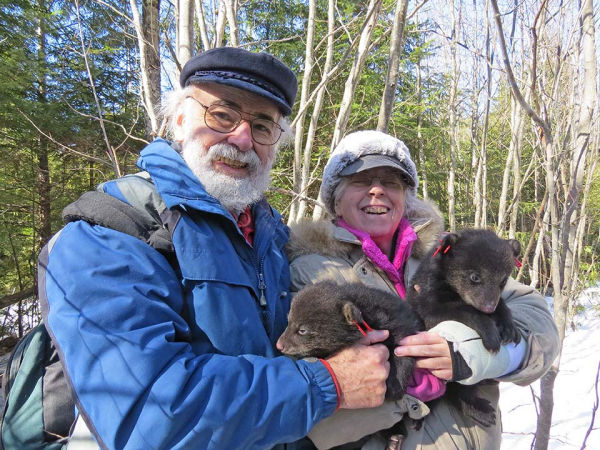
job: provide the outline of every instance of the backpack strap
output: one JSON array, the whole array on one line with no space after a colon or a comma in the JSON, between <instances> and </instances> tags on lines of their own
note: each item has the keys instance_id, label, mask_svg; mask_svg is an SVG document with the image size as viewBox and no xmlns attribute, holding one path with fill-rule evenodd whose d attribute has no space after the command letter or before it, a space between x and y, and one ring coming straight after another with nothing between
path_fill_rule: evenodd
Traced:
<instances>
[{"instance_id":1,"label":"backpack strap","mask_svg":"<svg viewBox=\"0 0 600 450\"><path fill-rule=\"evenodd\" d=\"M79 220L83 220L93 225L98 225L131 235L152 246L166 257L172 265L176 260L174 256L174 248L170 232L165 226L170 213L160 198L151 180L145 177L143 173L124 177L116 181L119 189L127 200L126 202L102 191L103 185L99 186L98 190L86 192L77 200L65 207L62 212L63 220L67 223Z\"/></svg>"}]
</instances>

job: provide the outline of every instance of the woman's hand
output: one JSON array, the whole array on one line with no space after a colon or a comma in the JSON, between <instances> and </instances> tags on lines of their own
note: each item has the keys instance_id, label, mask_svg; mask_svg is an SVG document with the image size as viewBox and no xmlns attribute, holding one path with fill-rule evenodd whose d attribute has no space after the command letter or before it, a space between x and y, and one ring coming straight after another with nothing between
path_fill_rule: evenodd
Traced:
<instances>
[{"instance_id":1,"label":"woman's hand","mask_svg":"<svg viewBox=\"0 0 600 450\"><path fill-rule=\"evenodd\" d=\"M441 379L446 380L451 380L453 376L452 361L448 342L438 334L433 332L422 332L403 338L399 343L394 352L396 356L408 356L416 358L416 367L429 370L432 374Z\"/></svg>"}]
</instances>

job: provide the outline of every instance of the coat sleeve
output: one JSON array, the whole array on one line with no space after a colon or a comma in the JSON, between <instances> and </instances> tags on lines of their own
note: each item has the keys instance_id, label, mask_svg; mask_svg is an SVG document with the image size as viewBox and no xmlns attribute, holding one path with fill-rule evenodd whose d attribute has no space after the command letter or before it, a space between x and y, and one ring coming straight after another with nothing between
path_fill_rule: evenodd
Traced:
<instances>
[{"instance_id":1,"label":"coat sleeve","mask_svg":"<svg viewBox=\"0 0 600 450\"><path fill-rule=\"evenodd\" d=\"M53 244L51 251L40 258L40 296L46 324L61 356L68 379L74 389L79 409L101 446L111 448L267 448L281 442L291 442L304 436L315 423L333 412L337 403L337 394L328 370L319 362L295 361L285 357L268 358L254 355L229 356L215 352L203 352L189 343L190 329L183 317L183 295L180 281L162 255L136 238L82 222L75 222L66 226Z\"/></svg>"},{"instance_id":2,"label":"coat sleeve","mask_svg":"<svg viewBox=\"0 0 600 450\"><path fill-rule=\"evenodd\" d=\"M559 352L559 338L557 329L544 297L532 288L518 282L511 278L507 284L502 295L508 306L518 327L526 340L527 348L523 362L518 370L499 379L499 381L506 381L513 382L519 385L528 385L542 376L548 371Z\"/></svg>"}]
</instances>

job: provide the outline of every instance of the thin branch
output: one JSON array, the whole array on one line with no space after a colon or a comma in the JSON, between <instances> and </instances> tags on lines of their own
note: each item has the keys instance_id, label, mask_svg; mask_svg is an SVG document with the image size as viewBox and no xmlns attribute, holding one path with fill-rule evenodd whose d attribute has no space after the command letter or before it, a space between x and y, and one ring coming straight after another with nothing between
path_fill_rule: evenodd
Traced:
<instances>
[{"instance_id":1,"label":"thin branch","mask_svg":"<svg viewBox=\"0 0 600 450\"><path fill-rule=\"evenodd\" d=\"M531 107L524 98L517 84L509 59L502 25L497 0L490 0L494 11L494 18L498 32L498 38L505 68L509 83L512 91L520 105L527 113L543 130L545 135L549 137L551 136L551 131L549 126ZM534 54L533 56L534 60L538 57Z\"/></svg>"},{"instance_id":2,"label":"thin branch","mask_svg":"<svg viewBox=\"0 0 600 450\"><path fill-rule=\"evenodd\" d=\"M33 297L35 294L35 288L32 286L27 288L16 293L0 297L0 309L14 304L22 300Z\"/></svg>"},{"instance_id":3,"label":"thin branch","mask_svg":"<svg viewBox=\"0 0 600 450\"><path fill-rule=\"evenodd\" d=\"M134 136L136 135L131 134L131 130L136 126L137 119L133 122L129 131L127 129L123 124L113 121L109 119L103 118L103 121L110 124L120 128L126 136L126 137L136 141L148 144L149 142L145 139ZM96 116L79 111L75 108L67 101L63 100L68 107L75 113L85 118L88 118L92 120L101 120ZM123 141L122 143L115 147L115 150L119 148L123 145Z\"/></svg>"},{"instance_id":4,"label":"thin branch","mask_svg":"<svg viewBox=\"0 0 600 450\"><path fill-rule=\"evenodd\" d=\"M113 165L113 168L117 177L121 177L121 172L119 164L113 149L108 138L104 124L102 111L97 94L93 77L90 67L85 46L83 31L81 21L79 4L79 0L75 0L78 27L83 57L90 84L98 113L98 120L106 146L106 152Z\"/></svg>"},{"instance_id":5,"label":"thin branch","mask_svg":"<svg viewBox=\"0 0 600 450\"><path fill-rule=\"evenodd\" d=\"M35 128L37 132L67 152L83 157L89 160L97 162L108 166L113 168L112 163L103 159L86 154L73 149L59 142L50 135L44 132L22 111L18 108L16 108L19 113Z\"/></svg>"},{"instance_id":6,"label":"thin branch","mask_svg":"<svg viewBox=\"0 0 600 450\"><path fill-rule=\"evenodd\" d=\"M406 20L407 24L412 18L418 11L420 9L426 4L428 0L423 0L421 3L417 4L411 13L407 15Z\"/></svg>"},{"instance_id":7,"label":"thin branch","mask_svg":"<svg viewBox=\"0 0 600 450\"><path fill-rule=\"evenodd\" d=\"M317 206L324 208L326 206L314 199L287 189L272 186L268 188L268 192L275 192L291 196L298 199L301 199Z\"/></svg>"}]
</instances>

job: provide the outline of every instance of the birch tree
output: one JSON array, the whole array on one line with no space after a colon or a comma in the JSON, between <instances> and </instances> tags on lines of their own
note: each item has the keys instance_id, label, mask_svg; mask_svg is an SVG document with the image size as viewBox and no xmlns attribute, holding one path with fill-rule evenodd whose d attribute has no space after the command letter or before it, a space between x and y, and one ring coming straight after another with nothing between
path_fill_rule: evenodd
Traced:
<instances>
[{"instance_id":1,"label":"birch tree","mask_svg":"<svg viewBox=\"0 0 600 450\"><path fill-rule=\"evenodd\" d=\"M310 117L310 121L303 153L302 177L301 178L300 192L302 195L298 212L297 219L304 217L307 207L307 202L303 195L307 192L311 180L310 177L311 159L312 151L316 135L318 122L321 112L325 95L325 89L324 85L319 85L321 86L318 91L314 102L314 106ZM327 35L326 56L323 68L324 73L331 73L333 63L334 43L335 13L335 0L328 0L328 10L327 14L328 20ZM319 210L319 207L314 208Z\"/></svg>"},{"instance_id":2,"label":"birch tree","mask_svg":"<svg viewBox=\"0 0 600 450\"><path fill-rule=\"evenodd\" d=\"M130 0L130 5L132 12L132 19L137 38L139 51L141 84L141 91L140 95L148 120L147 130L149 135L157 132L159 127L157 115L157 110L160 103L160 77L159 36L159 18L160 0L142 0L142 13L141 17L136 0Z\"/></svg>"},{"instance_id":3,"label":"birch tree","mask_svg":"<svg viewBox=\"0 0 600 450\"><path fill-rule=\"evenodd\" d=\"M449 105L449 130L448 130L450 141L450 166L448 170L447 186L448 192L448 211L449 231L456 231L456 209L455 186L455 181L457 165L457 157L459 150L459 139L458 134L459 130L457 104L459 75L457 45L461 19L462 4L462 0L458 1L458 18L457 16L455 0L452 1L452 36L450 45L451 59L451 71Z\"/></svg>"},{"instance_id":4,"label":"birch tree","mask_svg":"<svg viewBox=\"0 0 600 450\"><path fill-rule=\"evenodd\" d=\"M198 26L200 38L203 50L206 51L212 47L211 42L208 35L207 22L205 11L202 0L195 0L195 15Z\"/></svg>"},{"instance_id":5,"label":"birch tree","mask_svg":"<svg viewBox=\"0 0 600 450\"><path fill-rule=\"evenodd\" d=\"M357 85L367 57L372 34L374 29L381 6L381 0L370 0L367 9L365 24L359 38L359 42L350 71L345 83L345 86L331 144L332 151L337 145L346 132L346 128L352 107L352 102Z\"/></svg>"},{"instance_id":6,"label":"birch tree","mask_svg":"<svg viewBox=\"0 0 600 450\"><path fill-rule=\"evenodd\" d=\"M574 146L570 163L570 172L574 175L569 191L566 208L566 214L565 221L570 221L569 231L567 239L569 251L566 255L566 265L565 269L571 278L574 274L575 258L576 253L574 250L577 246L577 236L578 224L582 218L578 212L579 197L583 189L584 175L588 159L588 155L592 154L590 144L592 118L593 118L597 100L597 65L595 49L595 36L593 0L584 0L581 8L580 29L581 29L578 48L580 57L583 61L583 75L578 77L581 85L575 98L581 98L574 127L575 133Z\"/></svg>"},{"instance_id":7,"label":"birch tree","mask_svg":"<svg viewBox=\"0 0 600 450\"><path fill-rule=\"evenodd\" d=\"M487 139L489 123L490 109L490 104L492 96L492 67L493 61L491 45L491 34L487 4L486 1L485 16L486 29L485 40L486 85L484 112L484 120L480 146L477 160L474 191L475 215L475 227L485 228L487 225Z\"/></svg>"},{"instance_id":8,"label":"birch tree","mask_svg":"<svg viewBox=\"0 0 600 450\"><path fill-rule=\"evenodd\" d=\"M177 0L177 32L176 41L178 66L183 67L188 60L194 55L194 35L193 31L194 15L194 3L190 0Z\"/></svg>"},{"instance_id":9,"label":"birch tree","mask_svg":"<svg viewBox=\"0 0 600 450\"><path fill-rule=\"evenodd\" d=\"M237 47L239 44L238 32L237 17L237 0L220 0L225 4L224 8L226 13L227 23L229 27L229 41L230 46Z\"/></svg>"},{"instance_id":10,"label":"birch tree","mask_svg":"<svg viewBox=\"0 0 600 450\"><path fill-rule=\"evenodd\" d=\"M306 173L302 170L303 166L303 140L306 105L310 88L314 63L314 56L313 52L315 28L316 4L316 0L309 0L309 11L307 23L306 38L306 46L304 62L304 71L302 79L300 101L300 112L296 118L294 149L293 186L293 191L302 194L305 193L302 185L306 186ZM292 201L288 220L288 224L294 222L302 216L299 213L299 200L296 196Z\"/></svg>"},{"instance_id":11,"label":"birch tree","mask_svg":"<svg viewBox=\"0 0 600 450\"><path fill-rule=\"evenodd\" d=\"M408 0L397 0L391 35L390 49L388 67L378 118L377 130L387 132L394 102L399 74L399 64L403 46L404 38L404 31L408 4Z\"/></svg>"}]
</instances>

